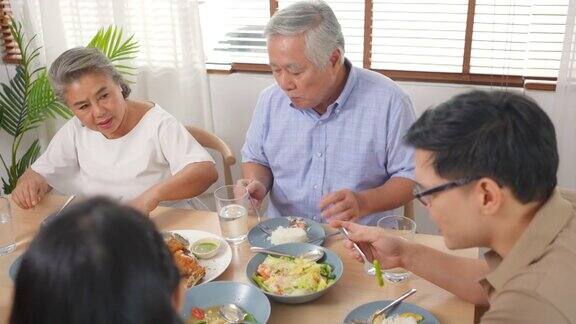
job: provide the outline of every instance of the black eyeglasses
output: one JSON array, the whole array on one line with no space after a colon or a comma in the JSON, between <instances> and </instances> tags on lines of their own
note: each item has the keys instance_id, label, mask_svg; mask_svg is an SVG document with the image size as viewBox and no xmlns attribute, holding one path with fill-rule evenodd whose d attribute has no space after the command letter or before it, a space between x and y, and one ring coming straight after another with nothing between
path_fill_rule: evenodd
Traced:
<instances>
[{"instance_id":1,"label":"black eyeglasses","mask_svg":"<svg viewBox=\"0 0 576 324\"><path fill-rule=\"evenodd\" d=\"M425 190L418 185L416 189L414 189L414 198L418 199L424 206L428 206L430 203L430 195L444 191L450 189L462 186L467 184L473 181L480 179L480 177L473 177L469 178L463 178L459 179Z\"/></svg>"}]
</instances>

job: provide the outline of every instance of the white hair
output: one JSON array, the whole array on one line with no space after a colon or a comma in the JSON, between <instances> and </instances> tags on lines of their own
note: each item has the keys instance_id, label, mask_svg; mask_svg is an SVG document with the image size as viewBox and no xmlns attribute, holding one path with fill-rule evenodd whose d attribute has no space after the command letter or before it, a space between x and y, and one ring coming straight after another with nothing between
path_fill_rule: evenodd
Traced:
<instances>
[{"instance_id":1,"label":"white hair","mask_svg":"<svg viewBox=\"0 0 576 324\"><path fill-rule=\"evenodd\" d=\"M102 73L113 79L122 89L123 98L127 98L131 91L129 86L122 76L116 69L108 58L99 50L95 48L83 47L77 47L68 50L61 54L52 64L48 72L49 79L55 93L60 100L65 103L64 94L68 86L86 74L91 73Z\"/></svg>"},{"instance_id":2,"label":"white hair","mask_svg":"<svg viewBox=\"0 0 576 324\"><path fill-rule=\"evenodd\" d=\"M340 25L331 8L323 1L302 1L293 4L276 12L267 24L264 33L266 37L275 36L291 36L304 35L305 45L305 55L311 61L320 69L324 69L328 63L331 55L335 49L339 49L341 54L341 64L344 60L344 39Z\"/></svg>"}]
</instances>

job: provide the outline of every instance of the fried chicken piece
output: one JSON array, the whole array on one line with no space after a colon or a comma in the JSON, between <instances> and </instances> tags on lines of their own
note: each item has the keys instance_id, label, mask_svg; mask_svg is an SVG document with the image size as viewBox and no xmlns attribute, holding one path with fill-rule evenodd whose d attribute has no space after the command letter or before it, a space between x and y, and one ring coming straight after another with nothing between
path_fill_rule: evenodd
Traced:
<instances>
[{"instance_id":1,"label":"fried chicken piece","mask_svg":"<svg viewBox=\"0 0 576 324\"><path fill-rule=\"evenodd\" d=\"M181 274L185 279L188 287L189 288L193 286L200 280L204 277L205 273L205 268L200 265L195 257L185 254L181 249L173 255L174 261Z\"/></svg>"},{"instance_id":2,"label":"fried chicken piece","mask_svg":"<svg viewBox=\"0 0 576 324\"><path fill-rule=\"evenodd\" d=\"M189 288L197 284L204 276L206 272L204 267L201 266L195 256L192 255L188 249L189 242L184 238L177 234L173 233L165 233L165 241L172 256L173 261L182 276L186 282L188 288Z\"/></svg>"},{"instance_id":3,"label":"fried chicken piece","mask_svg":"<svg viewBox=\"0 0 576 324\"><path fill-rule=\"evenodd\" d=\"M170 237L165 240L169 250L172 255L177 251L182 250L189 252L187 248L188 246L188 242L184 239L179 236L173 235L170 236Z\"/></svg>"}]
</instances>

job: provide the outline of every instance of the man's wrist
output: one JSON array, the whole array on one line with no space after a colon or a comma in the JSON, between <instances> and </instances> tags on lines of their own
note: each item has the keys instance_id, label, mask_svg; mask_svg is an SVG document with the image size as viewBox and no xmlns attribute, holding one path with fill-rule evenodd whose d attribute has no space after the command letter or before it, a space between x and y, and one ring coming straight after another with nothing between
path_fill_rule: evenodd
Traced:
<instances>
[{"instance_id":1,"label":"man's wrist","mask_svg":"<svg viewBox=\"0 0 576 324\"><path fill-rule=\"evenodd\" d=\"M364 191L359 191L361 192L356 192L354 193L356 197L359 211L359 213L358 217L362 217L373 213L372 207L369 198Z\"/></svg>"},{"instance_id":2,"label":"man's wrist","mask_svg":"<svg viewBox=\"0 0 576 324\"><path fill-rule=\"evenodd\" d=\"M403 240L400 240L400 257L401 267L409 271L413 268L414 261L416 249L416 245L411 242Z\"/></svg>"}]
</instances>

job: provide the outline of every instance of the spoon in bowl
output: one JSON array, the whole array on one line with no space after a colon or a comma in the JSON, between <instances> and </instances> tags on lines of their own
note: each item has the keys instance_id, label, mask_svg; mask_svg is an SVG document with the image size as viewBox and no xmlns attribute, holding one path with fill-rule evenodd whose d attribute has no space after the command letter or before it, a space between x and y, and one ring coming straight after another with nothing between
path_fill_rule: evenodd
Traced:
<instances>
[{"instance_id":1,"label":"spoon in bowl","mask_svg":"<svg viewBox=\"0 0 576 324\"><path fill-rule=\"evenodd\" d=\"M219 314L227 323L231 323L235 324L244 323L245 319L248 314L239 306L235 304L231 303L222 305L219 309Z\"/></svg>"},{"instance_id":2,"label":"spoon in bowl","mask_svg":"<svg viewBox=\"0 0 576 324\"><path fill-rule=\"evenodd\" d=\"M271 255L287 257L291 257L292 258L297 257L305 259L310 261L315 262L321 259L324 255L323 249L315 248L304 253L299 255L293 255L279 252L259 247L251 247L250 249L252 252L263 253Z\"/></svg>"}]
</instances>

